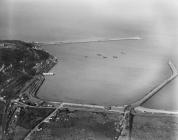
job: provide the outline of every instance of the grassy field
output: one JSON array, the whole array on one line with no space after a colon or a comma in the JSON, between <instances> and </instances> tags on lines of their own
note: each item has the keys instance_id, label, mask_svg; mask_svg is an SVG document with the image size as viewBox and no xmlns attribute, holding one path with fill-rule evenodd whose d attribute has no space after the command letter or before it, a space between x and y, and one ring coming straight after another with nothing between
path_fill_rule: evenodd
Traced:
<instances>
[{"instance_id":1,"label":"grassy field","mask_svg":"<svg viewBox=\"0 0 178 140\"><path fill-rule=\"evenodd\" d=\"M77 121L74 123L76 124L71 127L66 126L61 127L60 124L56 123L55 124L51 124L52 128L50 127L46 127L43 131L39 132L35 135L34 136L34 140L39 139L44 140L42 139L50 140L54 140L52 139L59 140L113 140L118 135L114 135L117 133L114 133L113 129L112 120L107 126L103 124L102 123L101 118L97 118L100 124L97 123L95 119L92 120L89 116L88 119L84 118ZM174 140L178 139L178 120L175 119L177 118L171 117L166 117L140 116L136 116L134 119L132 134L132 140ZM91 120L88 123L87 120Z\"/></svg>"},{"instance_id":2,"label":"grassy field","mask_svg":"<svg viewBox=\"0 0 178 140\"><path fill-rule=\"evenodd\" d=\"M160 117L146 116L136 116L134 119L133 129L132 138L134 140L174 140L178 139L178 118L172 117Z\"/></svg>"},{"instance_id":3,"label":"grassy field","mask_svg":"<svg viewBox=\"0 0 178 140\"><path fill-rule=\"evenodd\" d=\"M120 114L111 114L97 113L78 111L68 113L62 112L58 113L54 120L51 120L50 123L44 123L40 126L41 130L33 134L31 138L33 140L113 140L117 138L117 134L115 129L121 118ZM159 116L135 116L134 119L132 133L132 140L176 140L178 137L178 118L173 117ZM20 126L17 126L15 140L20 140L30 130L24 128ZM2 133L1 128L0 133Z\"/></svg>"}]
</instances>

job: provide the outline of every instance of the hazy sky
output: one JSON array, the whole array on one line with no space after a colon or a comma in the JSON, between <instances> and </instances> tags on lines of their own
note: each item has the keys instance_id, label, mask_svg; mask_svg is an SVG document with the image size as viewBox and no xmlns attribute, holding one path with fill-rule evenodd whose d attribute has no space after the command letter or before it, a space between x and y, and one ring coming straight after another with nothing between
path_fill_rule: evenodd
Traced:
<instances>
[{"instance_id":1,"label":"hazy sky","mask_svg":"<svg viewBox=\"0 0 178 140\"><path fill-rule=\"evenodd\" d=\"M21 39L25 40L48 41L62 40L75 39L79 39L103 37L114 37L135 36L164 34L164 33L173 35L177 34L177 24L178 2L175 0L107 0L0 0L0 39Z\"/></svg>"}]
</instances>

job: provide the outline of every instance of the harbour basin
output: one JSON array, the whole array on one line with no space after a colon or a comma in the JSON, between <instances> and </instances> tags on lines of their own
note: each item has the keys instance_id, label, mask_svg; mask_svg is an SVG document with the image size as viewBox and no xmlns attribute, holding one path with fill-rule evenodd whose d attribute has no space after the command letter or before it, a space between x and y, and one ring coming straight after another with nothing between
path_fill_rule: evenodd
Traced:
<instances>
[{"instance_id":1,"label":"harbour basin","mask_svg":"<svg viewBox=\"0 0 178 140\"><path fill-rule=\"evenodd\" d=\"M58 64L50 71L56 74L53 76L46 76L46 80L40 89L38 95L41 99L53 101L79 103L103 105L107 106L114 105L123 105L132 103L143 97L152 89L166 79L171 75L171 71L168 65L168 62L172 57L167 48L164 51L162 47L149 43L149 44L144 40L123 40L121 41L97 42L79 43L75 43L52 45L43 45L42 47L50 53L58 58ZM167 99L164 103L160 100L147 103L145 107L163 109L177 109L174 100L176 90L172 89L171 88L168 94L166 89L170 87L168 85L156 94L160 99L167 98ZM165 105L165 102L172 104Z\"/></svg>"}]
</instances>

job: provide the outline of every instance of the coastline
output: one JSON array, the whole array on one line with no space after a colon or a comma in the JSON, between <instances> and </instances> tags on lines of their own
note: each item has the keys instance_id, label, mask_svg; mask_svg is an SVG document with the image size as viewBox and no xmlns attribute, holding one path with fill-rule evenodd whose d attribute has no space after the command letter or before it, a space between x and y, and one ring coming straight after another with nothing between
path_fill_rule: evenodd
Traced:
<instances>
[{"instance_id":1,"label":"coastline","mask_svg":"<svg viewBox=\"0 0 178 140\"><path fill-rule=\"evenodd\" d=\"M44 51L50 55L50 59L45 61L45 63L41 63L38 68L38 74L34 75L32 79L26 83L24 87L20 90L19 98L10 100L10 104L14 105L15 108L17 105L15 112L9 122L14 121L13 123L16 123L17 119L19 116L20 118L20 113L19 108L21 108L21 111L26 111L27 109L31 110L32 108L33 112L39 113L38 110L48 110L47 112L51 109L52 111L44 118L41 121L34 125L34 127L30 126L31 127L31 131L25 136L25 140L29 139L29 138L33 132L38 131L39 127L44 123L48 123L54 117L58 114L59 110L63 110L67 115L67 112L79 111L95 113L107 114L111 114L115 115L117 114L121 116L121 120L122 126L117 128L113 131L117 131L118 134L119 132L119 138L121 134L121 133L125 133L130 126L129 121L128 114L129 116L136 115L134 116L144 115L148 115L149 117L150 113L153 117L154 115L163 116L176 116L177 118L178 112L159 110L150 109L141 107L139 105L147 99L145 98L150 98L151 95L152 97L152 93L141 100L141 103L139 100L139 104L136 102L137 106L132 107L132 105L114 106L105 106L86 104L81 104L66 102L56 102L44 100L38 97L38 91L43 84L44 80L45 82L45 76L41 73L51 71L55 66L57 64L57 60L56 57L54 57L48 52L44 50L41 51ZM178 75L173 73L173 78L171 78L167 81L171 81ZM165 82L165 83L161 85L161 88L168 83L169 82ZM3 117L5 121L5 117L8 115L8 111ZM158 91L153 89L154 93ZM6 121L3 124L3 125L7 125L9 124L5 124ZM25 117L29 118L28 117L27 114ZM7 111L11 108L8 109L7 105ZM32 116L35 117L37 116Z\"/></svg>"}]
</instances>

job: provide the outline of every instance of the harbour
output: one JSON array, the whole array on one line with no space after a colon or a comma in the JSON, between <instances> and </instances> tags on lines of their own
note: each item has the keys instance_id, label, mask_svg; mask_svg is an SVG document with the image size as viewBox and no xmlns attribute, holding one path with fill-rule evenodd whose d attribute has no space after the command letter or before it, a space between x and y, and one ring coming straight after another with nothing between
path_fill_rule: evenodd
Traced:
<instances>
[{"instance_id":1,"label":"harbour","mask_svg":"<svg viewBox=\"0 0 178 140\"><path fill-rule=\"evenodd\" d=\"M149 47L149 49L143 46L145 41L146 40L135 40L129 41L121 40L121 41L93 43L81 43L57 45L51 45L41 46L43 47L59 59L58 63L52 70L56 75L52 77L47 77L46 80L40 89L38 96L43 99L47 100L68 102L79 103L96 104L103 105L119 105L130 104L134 102L140 98L146 95L152 88L160 83L169 76L171 72L168 65L169 59L169 54L165 51L164 53L160 51L162 48ZM173 90L168 93L170 94L165 93L167 86L163 89L155 96L160 96L167 99L168 104L164 102L163 106L160 99L160 106L159 104L159 100L146 104L146 107L158 109L173 110L177 109L176 103L173 102L176 91ZM113 56L117 56L119 58L114 60ZM176 66L176 58L173 62ZM97 53L102 54L98 57ZM92 88L93 84L99 87L93 86ZM103 54L106 58L102 57ZM171 83L177 82L176 80ZM145 44L146 47L149 44ZM113 83L114 77L115 79Z\"/></svg>"}]
</instances>

